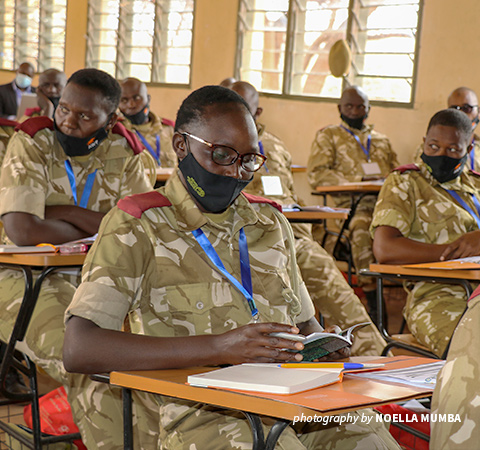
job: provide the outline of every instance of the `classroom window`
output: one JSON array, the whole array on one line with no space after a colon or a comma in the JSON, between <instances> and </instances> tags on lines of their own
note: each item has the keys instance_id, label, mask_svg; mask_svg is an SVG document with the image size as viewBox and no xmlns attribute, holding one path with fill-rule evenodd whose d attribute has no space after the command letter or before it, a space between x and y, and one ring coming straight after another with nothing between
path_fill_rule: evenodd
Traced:
<instances>
[{"instance_id":1,"label":"classroom window","mask_svg":"<svg viewBox=\"0 0 480 450\"><path fill-rule=\"evenodd\" d=\"M93 67L106 71L116 78L136 77L145 82L180 84L190 84L192 34L194 13L194 0L89 0L86 67Z\"/></svg>"},{"instance_id":2,"label":"classroom window","mask_svg":"<svg viewBox=\"0 0 480 450\"><path fill-rule=\"evenodd\" d=\"M235 74L241 79L250 82L263 92L291 96L303 96L338 99L347 84L355 84L363 87L368 93L371 100L409 104L413 103L416 68L418 52L418 38L422 4L423 0L275 0L240 0L238 16L238 40ZM343 78L336 78L330 74L328 60L330 48L339 39L346 39L352 52L352 63L348 75Z\"/></svg>"},{"instance_id":3,"label":"classroom window","mask_svg":"<svg viewBox=\"0 0 480 450\"><path fill-rule=\"evenodd\" d=\"M37 71L41 72L49 68L54 68L64 71L64 56L67 0L0 0L0 69L15 70L22 62L31 62Z\"/></svg>"}]
</instances>

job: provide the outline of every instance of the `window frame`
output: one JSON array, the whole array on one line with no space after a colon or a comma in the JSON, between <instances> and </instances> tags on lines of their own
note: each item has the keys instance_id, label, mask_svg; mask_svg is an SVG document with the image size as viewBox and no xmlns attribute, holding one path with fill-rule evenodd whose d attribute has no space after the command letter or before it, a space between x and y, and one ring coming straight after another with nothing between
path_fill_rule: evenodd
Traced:
<instances>
[{"instance_id":1,"label":"window frame","mask_svg":"<svg viewBox=\"0 0 480 450\"><path fill-rule=\"evenodd\" d=\"M192 15L192 37L190 50L189 74L187 83L179 83L155 81L144 81L147 85L152 87L185 88L192 88L192 82L193 57L194 47L194 34L196 18L197 4L197 0L192 0L193 4ZM119 47L118 33L122 26L119 13L119 22L115 32L117 36L117 42L115 43L116 53L116 57L114 62L115 68L115 73L111 75L117 79L121 79L125 78L122 73L119 77L119 53L118 49ZM86 45L85 62L86 68L88 65L90 42L90 31L91 27L90 23L91 7L92 0L88 0L87 25L87 34ZM161 9L159 3L155 0L154 1L155 16L154 21L154 32L153 43L156 39L156 36L160 21L157 20L157 11ZM154 46L152 43L152 58L149 64L151 68L151 79L156 71L162 70L154 66L155 60L157 60L158 56L154 50Z\"/></svg>"},{"instance_id":2,"label":"window frame","mask_svg":"<svg viewBox=\"0 0 480 450\"><path fill-rule=\"evenodd\" d=\"M340 97L336 98L310 95L289 94L289 90L292 80L292 72L295 25L294 17L295 13L293 5L298 0L289 0L289 5L287 15L287 26L286 33L282 92L278 93L266 92L259 90L262 96L273 98L279 98L290 100L312 102L338 103ZM417 22L414 55L410 96L410 100L405 102L382 100L370 100L370 105L379 106L414 109L416 92L420 51L421 30L423 21L423 12L425 0L419 0L418 7L418 18ZM243 48L242 45L243 36L241 11L242 5L247 0L239 0L238 4L237 19L237 27L236 31L237 35L235 60L234 61L234 77L240 80L241 61ZM354 16L353 10L356 2L361 4L363 0L349 0L348 11L347 28L345 34L345 38L351 49L354 38L352 32ZM352 78L350 74L342 78L342 91L352 84L346 80ZM378 76L380 78L390 78L387 76ZM371 76L372 79L377 76Z\"/></svg>"}]
</instances>

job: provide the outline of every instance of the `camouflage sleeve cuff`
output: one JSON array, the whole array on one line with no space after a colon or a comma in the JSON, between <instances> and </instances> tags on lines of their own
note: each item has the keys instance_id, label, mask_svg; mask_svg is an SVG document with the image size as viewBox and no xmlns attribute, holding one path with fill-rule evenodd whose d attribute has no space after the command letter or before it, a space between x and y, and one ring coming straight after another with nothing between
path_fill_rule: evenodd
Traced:
<instances>
[{"instance_id":1,"label":"camouflage sleeve cuff","mask_svg":"<svg viewBox=\"0 0 480 450\"><path fill-rule=\"evenodd\" d=\"M301 313L296 317L295 321L297 324L305 322L315 316L315 309L313 303L309 294L306 287L305 283L302 282L299 287L299 291L301 304Z\"/></svg>"},{"instance_id":2,"label":"camouflage sleeve cuff","mask_svg":"<svg viewBox=\"0 0 480 450\"><path fill-rule=\"evenodd\" d=\"M10 212L25 212L37 216L43 220L45 211L45 196L44 192L35 191L31 186L16 186L2 189L0 195L0 216Z\"/></svg>"},{"instance_id":3,"label":"camouflage sleeve cuff","mask_svg":"<svg viewBox=\"0 0 480 450\"><path fill-rule=\"evenodd\" d=\"M370 231L372 238L374 237L375 229L380 226L387 226L392 227L397 229L401 232L404 237L409 237L410 226L404 218L400 215L398 211L391 209L384 209L386 210L377 211L375 214L371 224Z\"/></svg>"},{"instance_id":4,"label":"camouflage sleeve cuff","mask_svg":"<svg viewBox=\"0 0 480 450\"><path fill-rule=\"evenodd\" d=\"M130 301L127 299L114 288L97 282L83 282L78 288L68 309L65 314L65 324L71 316L77 316L91 321L101 328L120 331L124 322L125 317L130 307Z\"/></svg>"}]
</instances>

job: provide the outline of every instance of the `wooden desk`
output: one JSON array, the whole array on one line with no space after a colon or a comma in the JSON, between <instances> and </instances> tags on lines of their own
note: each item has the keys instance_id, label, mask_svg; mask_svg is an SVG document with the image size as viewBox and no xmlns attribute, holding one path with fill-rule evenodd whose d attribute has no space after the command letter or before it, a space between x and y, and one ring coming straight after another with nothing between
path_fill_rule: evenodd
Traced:
<instances>
[{"instance_id":1,"label":"wooden desk","mask_svg":"<svg viewBox=\"0 0 480 450\"><path fill-rule=\"evenodd\" d=\"M175 168L168 168L158 167L156 170L156 181L159 182L164 183L169 179L173 172L174 172Z\"/></svg>"},{"instance_id":2,"label":"wooden desk","mask_svg":"<svg viewBox=\"0 0 480 450\"><path fill-rule=\"evenodd\" d=\"M254 449L272 448L283 430L295 417L303 414L308 417L346 413L351 411L409 399L430 396L433 390L400 385L389 384L373 380L354 378L346 375L343 382L291 395L284 395L194 387L186 384L188 375L205 372L216 368L196 367L187 369L114 372L110 373L110 383L124 388L125 438L125 449L133 448L131 438L131 389L143 391L207 404L243 412L248 418L253 429ZM369 361L385 362L388 367L392 369L407 365L414 365L433 361L422 358L403 357L387 358L369 357ZM279 418L272 436L267 436L267 442L272 447L264 447L262 426L259 415ZM354 361L366 360L364 358L350 358ZM255 439L260 435L262 442Z\"/></svg>"},{"instance_id":3,"label":"wooden desk","mask_svg":"<svg viewBox=\"0 0 480 450\"><path fill-rule=\"evenodd\" d=\"M307 171L307 167L306 166L298 165L291 165L291 172L294 173L304 173Z\"/></svg>"},{"instance_id":4,"label":"wooden desk","mask_svg":"<svg viewBox=\"0 0 480 450\"><path fill-rule=\"evenodd\" d=\"M341 185L323 186L317 186L315 190L312 194L314 195L335 194L350 194L354 193L367 194L374 194L380 192L383 184L368 182L360 182L354 183Z\"/></svg>"},{"instance_id":5,"label":"wooden desk","mask_svg":"<svg viewBox=\"0 0 480 450\"><path fill-rule=\"evenodd\" d=\"M38 406L38 395L36 383L36 367L28 358L20 355L16 348L16 344L24 339L32 315L44 280L49 274L61 268L82 267L86 254L25 253L21 254L0 254L0 267L22 270L25 281L25 289L23 299L9 340L5 347L5 351L0 366L0 392L8 400L1 403L3 404L23 402L30 402L32 406L33 441L27 436L21 434L7 422L0 421L0 429L13 436L29 448L39 448L50 443L75 440L81 438L78 433L60 436L41 436ZM5 385L6 376L11 368L21 372L30 380L30 389L24 393L9 392ZM38 276L34 282L33 271L36 267L40 272Z\"/></svg>"},{"instance_id":6,"label":"wooden desk","mask_svg":"<svg viewBox=\"0 0 480 450\"><path fill-rule=\"evenodd\" d=\"M314 211L284 211L283 213L290 222L295 223L319 223L327 219L342 219L346 220L348 217L348 213L344 212L336 212Z\"/></svg>"},{"instance_id":7,"label":"wooden desk","mask_svg":"<svg viewBox=\"0 0 480 450\"><path fill-rule=\"evenodd\" d=\"M393 342L393 340L386 330L383 321L383 310L384 306L383 295L383 280L386 279L439 282L439 283L461 285L465 290L468 299L473 291L470 281L480 282L480 269L450 269L418 268L407 265L370 264L369 270L361 270L360 273L367 276L372 276L377 278L377 297L378 327L389 344ZM442 358L444 359L448 351L448 346ZM417 352L426 356L427 353Z\"/></svg>"}]
</instances>

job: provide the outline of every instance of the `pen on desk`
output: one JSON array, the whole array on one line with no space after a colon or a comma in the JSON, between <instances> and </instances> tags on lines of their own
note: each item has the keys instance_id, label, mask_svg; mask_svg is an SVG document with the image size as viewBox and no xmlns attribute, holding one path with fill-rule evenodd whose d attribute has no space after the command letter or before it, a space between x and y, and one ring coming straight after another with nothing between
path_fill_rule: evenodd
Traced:
<instances>
[{"instance_id":1,"label":"pen on desk","mask_svg":"<svg viewBox=\"0 0 480 450\"><path fill-rule=\"evenodd\" d=\"M341 368L346 370L365 369L369 369L380 368L384 367L384 364L372 364L350 363L321 363L307 362L303 363L299 362L300 363L287 363L279 364L279 367L284 368L331 368Z\"/></svg>"}]
</instances>

